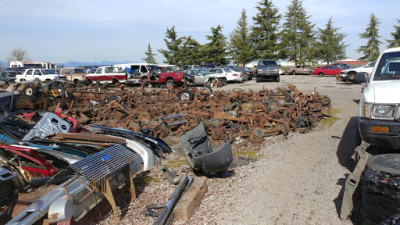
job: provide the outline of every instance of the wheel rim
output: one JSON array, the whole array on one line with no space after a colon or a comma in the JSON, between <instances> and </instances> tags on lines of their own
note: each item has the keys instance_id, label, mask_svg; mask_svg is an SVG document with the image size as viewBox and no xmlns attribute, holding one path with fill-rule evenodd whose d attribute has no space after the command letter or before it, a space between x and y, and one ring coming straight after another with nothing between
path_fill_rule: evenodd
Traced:
<instances>
[{"instance_id":1,"label":"wheel rim","mask_svg":"<svg viewBox=\"0 0 400 225\"><path fill-rule=\"evenodd\" d=\"M28 95L33 95L33 89L32 88L28 88L25 90L25 94Z\"/></svg>"},{"instance_id":2,"label":"wheel rim","mask_svg":"<svg viewBox=\"0 0 400 225\"><path fill-rule=\"evenodd\" d=\"M187 93L182 93L180 97L181 97L181 100L189 100L190 99L190 95Z\"/></svg>"}]
</instances>

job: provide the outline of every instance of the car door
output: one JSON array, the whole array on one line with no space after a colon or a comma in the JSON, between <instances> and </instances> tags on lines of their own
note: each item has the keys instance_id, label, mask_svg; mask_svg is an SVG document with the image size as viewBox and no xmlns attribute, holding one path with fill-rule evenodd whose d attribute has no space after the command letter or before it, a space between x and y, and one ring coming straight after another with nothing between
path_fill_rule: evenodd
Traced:
<instances>
[{"instance_id":1,"label":"car door","mask_svg":"<svg viewBox=\"0 0 400 225\"><path fill-rule=\"evenodd\" d=\"M192 70L192 75L195 76L195 81L196 85L203 85L207 77L206 77L198 70Z\"/></svg>"},{"instance_id":2,"label":"car door","mask_svg":"<svg viewBox=\"0 0 400 225\"><path fill-rule=\"evenodd\" d=\"M330 75L335 75L340 74L340 72L342 69L337 66L333 66L332 64L332 68L331 71L332 71Z\"/></svg>"}]
</instances>

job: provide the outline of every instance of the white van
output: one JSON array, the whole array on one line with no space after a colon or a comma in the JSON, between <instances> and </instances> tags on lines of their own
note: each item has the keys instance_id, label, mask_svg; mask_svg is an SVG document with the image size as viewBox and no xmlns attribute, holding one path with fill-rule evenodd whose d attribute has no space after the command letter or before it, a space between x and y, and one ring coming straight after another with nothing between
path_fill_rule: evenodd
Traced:
<instances>
[{"instance_id":1,"label":"white van","mask_svg":"<svg viewBox=\"0 0 400 225\"><path fill-rule=\"evenodd\" d=\"M127 64L120 64L114 65L114 67L118 67L125 70L130 75L129 79L132 78L139 78L146 74L147 74L154 68L158 66L154 64L144 63L129 63Z\"/></svg>"}]
</instances>

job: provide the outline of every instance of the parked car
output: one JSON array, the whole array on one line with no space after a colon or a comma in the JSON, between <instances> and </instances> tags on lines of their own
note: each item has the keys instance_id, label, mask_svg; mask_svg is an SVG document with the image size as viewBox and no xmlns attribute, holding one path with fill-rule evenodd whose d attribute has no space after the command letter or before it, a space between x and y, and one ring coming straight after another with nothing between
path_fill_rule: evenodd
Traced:
<instances>
[{"instance_id":1,"label":"parked car","mask_svg":"<svg viewBox=\"0 0 400 225\"><path fill-rule=\"evenodd\" d=\"M185 71L185 74L192 76L194 86L195 85L200 85L202 86L206 84L210 84L213 83L218 80L221 81L222 84L226 84L227 80L226 76L222 74L218 74L212 73L205 69L189 69Z\"/></svg>"},{"instance_id":2,"label":"parked car","mask_svg":"<svg viewBox=\"0 0 400 225\"><path fill-rule=\"evenodd\" d=\"M313 69L303 66L296 66L291 68L290 68L287 70L285 72L286 75L308 75L313 74Z\"/></svg>"},{"instance_id":3,"label":"parked car","mask_svg":"<svg viewBox=\"0 0 400 225\"><path fill-rule=\"evenodd\" d=\"M16 78L17 72L12 70L3 70L5 71L0 71L0 78L3 82L4 81L8 83L12 83L15 82Z\"/></svg>"},{"instance_id":4,"label":"parked car","mask_svg":"<svg viewBox=\"0 0 400 225\"><path fill-rule=\"evenodd\" d=\"M340 73L337 79L346 82L354 82L358 83L358 79L355 77L362 76L364 75L362 73L369 75L370 75L374 67L376 62L369 62L362 66L343 70Z\"/></svg>"},{"instance_id":5,"label":"parked car","mask_svg":"<svg viewBox=\"0 0 400 225\"><path fill-rule=\"evenodd\" d=\"M34 68L30 69L26 69L23 74L17 74L16 77L16 82L20 82L25 81L31 82L37 80L41 82L47 82L52 80L58 77L59 80L64 80L67 78L63 75L59 75L55 70L51 69L43 69Z\"/></svg>"},{"instance_id":6,"label":"parked car","mask_svg":"<svg viewBox=\"0 0 400 225\"><path fill-rule=\"evenodd\" d=\"M256 74L256 82L259 82L263 80L261 79L272 79L277 82L281 81L280 80L279 68L275 60L259 60L257 65Z\"/></svg>"},{"instance_id":7,"label":"parked car","mask_svg":"<svg viewBox=\"0 0 400 225\"><path fill-rule=\"evenodd\" d=\"M247 81L248 79L247 74L242 68L235 66L228 66L228 68L235 72L240 73L242 78L242 81Z\"/></svg>"},{"instance_id":8,"label":"parked car","mask_svg":"<svg viewBox=\"0 0 400 225\"><path fill-rule=\"evenodd\" d=\"M64 75L68 81L73 81L71 82L77 83L81 81L84 81L85 79L86 72L85 69L81 68L61 68L61 69L59 73L60 75Z\"/></svg>"},{"instance_id":9,"label":"parked car","mask_svg":"<svg viewBox=\"0 0 400 225\"><path fill-rule=\"evenodd\" d=\"M226 76L227 82L237 82L241 83L242 81L242 77L243 75L241 73L235 72L228 68L215 68L213 71L214 74L222 75Z\"/></svg>"},{"instance_id":10,"label":"parked car","mask_svg":"<svg viewBox=\"0 0 400 225\"><path fill-rule=\"evenodd\" d=\"M359 130L362 140L372 145L382 147L396 149L400 149L399 135L400 125L400 98L400 47L385 50L379 57L375 66L370 76L365 77L366 84L363 88L363 93L359 103L359 117L358 124Z\"/></svg>"},{"instance_id":11,"label":"parked car","mask_svg":"<svg viewBox=\"0 0 400 225\"><path fill-rule=\"evenodd\" d=\"M18 82L25 81L29 81L29 82L37 80L41 82L48 82L58 77L59 80L64 80L66 79L64 75L59 75L55 70L51 69L41 69L31 68L33 69L28 69L22 74L18 74L14 77L16 78L15 81Z\"/></svg>"},{"instance_id":12,"label":"parked car","mask_svg":"<svg viewBox=\"0 0 400 225\"><path fill-rule=\"evenodd\" d=\"M313 74L316 75L321 75L319 76L328 75L339 75L342 70L342 69L335 65L326 65L321 67L315 68Z\"/></svg>"}]
</instances>

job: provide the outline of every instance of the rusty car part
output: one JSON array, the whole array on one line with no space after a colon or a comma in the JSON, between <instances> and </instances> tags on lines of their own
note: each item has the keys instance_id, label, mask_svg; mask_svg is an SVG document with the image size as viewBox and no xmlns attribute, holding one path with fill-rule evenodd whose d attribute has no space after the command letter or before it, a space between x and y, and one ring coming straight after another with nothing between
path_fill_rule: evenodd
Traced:
<instances>
[{"instance_id":1,"label":"rusty car part","mask_svg":"<svg viewBox=\"0 0 400 225\"><path fill-rule=\"evenodd\" d=\"M313 128L314 124L322 119L330 116L330 98L315 91L309 95L301 92L294 86L289 84L287 88L280 87L275 90L264 89L257 92L251 90L245 91L239 88L234 88L231 92L219 91L209 92L193 87L186 89L179 88L173 89L153 89L149 91L143 88L121 86L119 87L110 87L104 90L93 91L93 86L72 86L65 88L66 92L73 93L74 100L65 98L66 103L70 106L64 113L76 119L80 125L95 124L110 127L117 127L137 132L143 129L151 130L154 136L161 138L178 135L196 126L201 119L205 123L207 131L211 134L213 139L220 140L222 135L226 140L229 135L232 139L234 132L228 124L238 124L247 127L247 131L240 135L235 135L246 139L245 143L250 143L251 139L255 140L258 135L252 135L253 129L257 127L263 129L262 133L266 136L286 134L292 131L306 132ZM176 114L180 114L184 116L187 122L172 129L163 125L163 118ZM208 122L215 119L221 120L224 124L220 125L223 129L208 131L210 127ZM179 93L186 95L184 99L180 98ZM50 102L56 100L49 100L49 105L55 105Z\"/></svg>"}]
</instances>

